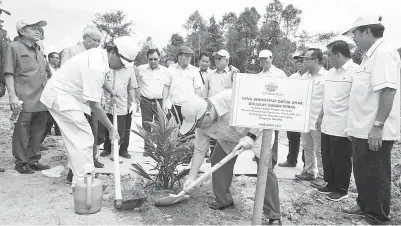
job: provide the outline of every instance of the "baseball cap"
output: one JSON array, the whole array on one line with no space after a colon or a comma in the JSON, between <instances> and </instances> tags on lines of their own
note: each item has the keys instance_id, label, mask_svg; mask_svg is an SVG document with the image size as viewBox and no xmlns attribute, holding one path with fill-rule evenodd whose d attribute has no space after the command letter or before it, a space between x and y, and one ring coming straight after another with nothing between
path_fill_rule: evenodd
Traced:
<instances>
[{"instance_id":1,"label":"baseball cap","mask_svg":"<svg viewBox=\"0 0 401 226\"><path fill-rule=\"evenodd\" d=\"M352 32L359 27L362 26L374 24L380 24L381 22L382 17L378 15L371 13L365 13L357 17L352 26L352 28L342 34L343 35L348 36L352 36L353 34Z\"/></svg>"},{"instance_id":2,"label":"baseball cap","mask_svg":"<svg viewBox=\"0 0 401 226\"><path fill-rule=\"evenodd\" d=\"M223 49L222 49L218 51L217 54L218 55L227 59L231 58L230 57L230 54L228 53L229 52Z\"/></svg>"},{"instance_id":3,"label":"baseball cap","mask_svg":"<svg viewBox=\"0 0 401 226\"><path fill-rule=\"evenodd\" d=\"M305 52L301 53L294 53L293 55L293 59L296 60L301 59L305 59L306 58L305 53Z\"/></svg>"},{"instance_id":4,"label":"baseball cap","mask_svg":"<svg viewBox=\"0 0 401 226\"><path fill-rule=\"evenodd\" d=\"M262 50L261 52L260 50L259 57L260 58L265 58L272 57L272 52L268 50Z\"/></svg>"},{"instance_id":5,"label":"baseball cap","mask_svg":"<svg viewBox=\"0 0 401 226\"><path fill-rule=\"evenodd\" d=\"M17 21L16 25L16 29L17 31L21 29L26 26L34 25L38 25L42 27L47 25L47 22L43 20L35 20L31 18L24 18L26 19L21 19Z\"/></svg>"},{"instance_id":6,"label":"baseball cap","mask_svg":"<svg viewBox=\"0 0 401 226\"><path fill-rule=\"evenodd\" d=\"M117 47L120 58L124 65L127 66L131 65L134 61L139 51L139 41L130 36L122 36L117 38L113 41L116 46Z\"/></svg>"},{"instance_id":7,"label":"baseball cap","mask_svg":"<svg viewBox=\"0 0 401 226\"><path fill-rule=\"evenodd\" d=\"M188 54L193 55L194 53L194 51L190 48L187 46L181 46L180 48L179 46L178 54Z\"/></svg>"},{"instance_id":8,"label":"baseball cap","mask_svg":"<svg viewBox=\"0 0 401 226\"><path fill-rule=\"evenodd\" d=\"M183 121L180 129L180 133L184 135L190 132L195 128L197 120L199 120L205 112L207 108L207 101L198 96L194 95L190 95L192 96L181 106L181 112L183 117Z\"/></svg>"}]
</instances>

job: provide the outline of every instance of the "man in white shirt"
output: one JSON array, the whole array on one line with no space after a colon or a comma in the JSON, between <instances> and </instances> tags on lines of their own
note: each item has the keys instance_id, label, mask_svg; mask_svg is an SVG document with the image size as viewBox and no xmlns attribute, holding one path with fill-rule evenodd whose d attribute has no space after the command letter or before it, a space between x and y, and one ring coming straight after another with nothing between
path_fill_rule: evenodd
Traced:
<instances>
[{"instance_id":1,"label":"man in white shirt","mask_svg":"<svg viewBox=\"0 0 401 226\"><path fill-rule=\"evenodd\" d=\"M262 70L259 74L259 75L264 76L276 77L280 77L284 78L287 77L284 71L276 67L272 64L273 59L272 52L268 50L262 50L259 54L259 60L261 67L262 65ZM275 129L274 134L275 132L275 138L274 143L272 149L272 167L274 168L277 163L278 153L278 135L279 131ZM254 159L258 161L257 157L257 155ZM255 149L258 150L260 149Z\"/></svg>"},{"instance_id":2,"label":"man in white shirt","mask_svg":"<svg viewBox=\"0 0 401 226\"><path fill-rule=\"evenodd\" d=\"M40 100L48 109L51 114L60 127L69 159L68 164L74 175L71 187L73 192L76 182L84 179L85 174L94 172L93 151L94 139L91 127L87 119L92 111L109 132L112 141L119 137L116 129L107 117L106 113L100 103L102 95L104 89L110 93L114 101L116 101L116 94L112 89L109 83L105 82L106 73L111 69L120 69L124 67L130 67L136 56L139 48L135 44L135 40L127 35L114 39L115 46L111 47L107 50L97 48L82 52L64 64L49 81L45 87Z\"/></svg>"},{"instance_id":3,"label":"man in white shirt","mask_svg":"<svg viewBox=\"0 0 401 226\"><path fill-rule=\"evenodd\" d=\"M209 53L207 52L201 52L199 56L199 73L203 84L205 84L205 79L206 75L212 72L214 71L210 69L210 65L211 61L210 58L211 58Z\"/></svg>"},{"instance_id":4,"label":"man in white shirt","mask_svg":"<svg viewBox=\"0 0 401 226\"><path fill-rule=\"evenodd\" d=\"M277 164L281 167L296 167L298 159L299 152L300 146L300 139L301 135L300 132L287 131L288 145L288 152L287 159L285 162ZM293 73L295 74L290 75L290 78L301 78L303 74L304 74L308 71L307 70L304 64L304 60L305 58L304 54L299 54L301 55L297 55L293 56L293 60L295 61L297 72ZM304 154L302 152L302 159L305 163L304 157Z\"/></svg>"},{"instance_id":5,"label":"man in white shirt","mask_svg":"<svg viewBox=\"0 0 401 226\"><path fill-rule=\"evenodd\" d=\"M391 151L395 140L400 139L400 72L401 64L400 57L396 49L389 44L383 37L385 28L381 23L381 17L371 13L365 13L356 19L351 29L343 34L352 36L358 48L368 51L363 55L362 61L353 80L350 99L347 133L352 143L353 165L355 181L358 193L357 204L349 208L342 209L343 212L349 214L364 215L366 220L371 224L385 225L391 223L389 216L391 201Z\"/></svg>"},{"instance_id":6,"label":"man in white shirt","mask_svg":"<svg viewBox=\"0 0 401 226\"><path fill-rule=\"evenodd\" d=\"M145 64L138 67L138 75L137 80L139 88L140 94L140 104L142 120L142 126L146 131L151 132L151 126L147 122L151 122L156 119L157 107L157 102L162 108L163 104L162 102L163 94L162 94L165 81L167 81L168 77L168 73L167 68L159 64L160 60L160 53L158 49L148 49L147 54L148 64ZM144 147L144 156L147 156L146 150L148 149L148 146L145 142Z\"/></svg>"},{"instance_id":7,"label":"man in white shirt","mask_svg":"<svg viewBox=\"0 0 401 226\"><path fill-rule=\"evenodd\" d=\"M201 97L202 93L202 82L197 68L191 65L190 62L194 54L193 50L186 46L181 46L178 51L178 60L177 64L171 65L168 69L168 77L164 84L163 93L163 108L166 113L171 109L172 114L175 118L177 123L181 124L183 120L181 112L181 108L182 104L186 102L189 96L195 94ZM168 103L166 101L169 97L172 106L168 106Z\"/></svg>"},{"instance_id":8,"label":"man in white shirt","mask_svg":"<svg viewBox=\"0 0 401 226\"><path fill-rule=\"evenodd\" d=\"M324 172L324 179L327 183L325 186L318 188L319 193L326 194L329 200L338 201L348 197L348 191L352 169L352 152L351 143L346 134L347 123L349 107L349 103L352 80L358 67L359 66L350 59L351 55L348 43L342 40L337 40L327 45L327 53L328 59L333 67L327 72L324 90L323 108L316 122L316 129L322 132L321 136L322 144L321 150L322 154L322 160Z\"/></svg>"},{"instance_id":9,"label":"man in white shirt","mask_svg":"<svg viewBox=\"0 0 401 226\"><path fill-rule=\"evenodd\" d=\"M311 185L314 187L319 187L325 185L323 178L323 169L321 155L321 132L316 130L315 124L321 110L323 101L324 87L325 76L327 72L321 64L323 59L323 55L321 50L317 48L309 48L305 55L305 67L309 70L301 77L304 79L312 79L314 82L310 112L310 131L306 133L301 133L301 137L305 158L305 170L299 175L295 175L296 178L302 180L312 181Z\"/></svg>"}]
</instances>

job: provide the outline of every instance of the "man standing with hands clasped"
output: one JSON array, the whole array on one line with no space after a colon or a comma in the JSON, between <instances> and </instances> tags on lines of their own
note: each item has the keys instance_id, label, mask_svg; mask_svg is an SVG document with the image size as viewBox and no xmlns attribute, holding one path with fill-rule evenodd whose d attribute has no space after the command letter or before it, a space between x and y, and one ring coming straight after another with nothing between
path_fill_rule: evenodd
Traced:
<instances>
[{"instance_id":1,"label":"man standing with hands clasped","mask_svg":"<svg viewBox=\"0 0 401 226\"><path fill-rule=\"evenodd\" d=\"M203 99L193 94L182 106L182 113L184 120L181 128L180 133L186 135L195 129L195 139L194 143L195 149L193 154L191 168L187 180L183 187L188 187L195 179L199 170L202 165L210 143L211 138L217 140L211 159L212 168L232 151L242 148L248 150L255 148L261 148L261 134L262 130L237 127L233 127L229 125L232 90L228 89L219 93L208 99ZM221 210L234 207L234 202L229 190L232 180L236 156L212 174L212 179L213 189L215 196L215 201L207 203L210 208L216 210ZM280 217L280 204L278 194L278 182L273 170L269 167L266 186L264 204L264 213L269 220L268 224L281 224ZM274 138L273 130L268 130L271 136L267 143L268 148L271 149Z\"/></svg>"},{"instance_id":2,"label":"man standing with hands clasped","mask_svg":"<svg viewBox=\"0 0 401 226\"><path fill-rule=\"evenodd\" d=\"M347 133L352 143L354 174L358 195L355 206L342 209L345 214L364 215L369 224L391 224L389 217L391 198L391 151L395 140L400 139L400 71L401 63L399 53L383 37L385 28L381 23L381 17L367 12L356 19L351 29L343 34L352 36L358 48L368 51L363 56L362 62L356 72L351 89Z\"/></svg>"}]
</instances>

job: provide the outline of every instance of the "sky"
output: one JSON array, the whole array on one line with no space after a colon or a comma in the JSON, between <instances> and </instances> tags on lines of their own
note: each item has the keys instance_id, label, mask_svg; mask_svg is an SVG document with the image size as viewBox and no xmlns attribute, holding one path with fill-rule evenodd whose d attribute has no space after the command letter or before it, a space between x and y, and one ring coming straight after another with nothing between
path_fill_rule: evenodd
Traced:
<instances>
[{"instance_id":1,"label":"sky","mask_svg":"<svg viewBox=\"0 0 401 226\"><path fill-rule=\"evenodd\" d=\"M28 17L40 20L45 20L49 23L45 28L45 52L59 51L75 44L82 39L82 31L94 18L94 14L120 9L127 13L127 19L133 21L134 25L133 29L140 39L145 40L148 35L152 37L155 47L162 48L166 46L173 33L186 34L182 26L195 10L199 11L203 18L207 20L213 15L219 21L225 13L230 12L241 13L245 7L255 7L262 16L266 6L273 0L199 0L195 1L183 0L152 0L148 1L128 0L1 0L3 8L11 12L11 16L1 14L1 19L5 21L4 26L12 40L16 35L15 25L17 20ZM285 5L292 4L303 11L300 31L305 30L312 34L319 32L340 31L348 30L358 15L367 12L372 12L383 16L382 24L386 27L384 37L396 47L401 47L401 12L401 0L383 0L379 1L365 0L281 0Z\"/></svg>"}]
</instances>

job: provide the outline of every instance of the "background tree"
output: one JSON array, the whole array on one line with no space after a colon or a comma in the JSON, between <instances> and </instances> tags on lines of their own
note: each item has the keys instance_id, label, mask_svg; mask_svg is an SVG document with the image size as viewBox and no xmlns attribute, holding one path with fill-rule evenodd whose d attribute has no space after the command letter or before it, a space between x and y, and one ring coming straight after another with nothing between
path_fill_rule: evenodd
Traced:
<instances>
[{"instance_id":1,"label":"background tree","mask_svg":"<svg viewBox=\"0 0 401 226\"><path fill-rule=\"evenodd\" d=\"M114 39L114 38L126 35L131 35L132 31L133 23L132 21L127 21L126 18L126 14L121 10L112 10L112 11L104 13L99 13L95 14L95 18L93 22L98 28L100 30L104 33L104 45L107 45L111 43Z\"/></svg>"},{"instance_id":2,"label":"background tree","mask_svg":"<svg viewBox=\"0 0 401 226\"><path fill-rule=\"evenodd\" d=\"M184 45L184 38L177 33L176 33L172 35L170 40L166 47L163 49L164 55L163 61L164 60L170 58L175 60L176 61L177 61L177 57L178 49L180 46Z\"/></svg>"},{"instance_id":3,"label":"background tree","mask_svg":"<svg viewBox=\"0 0 401 226\"><path fill-rule=\"evenodd\" d=\"M152 37L148 36L145 42L142 43L142 48L140 52L138 54L135 60L135 65L139 66L140 65L146 64L148 63L147 56L147 51L152 48L155 48L155 45L153 43Z\"/></svg>"}]
</instances>

